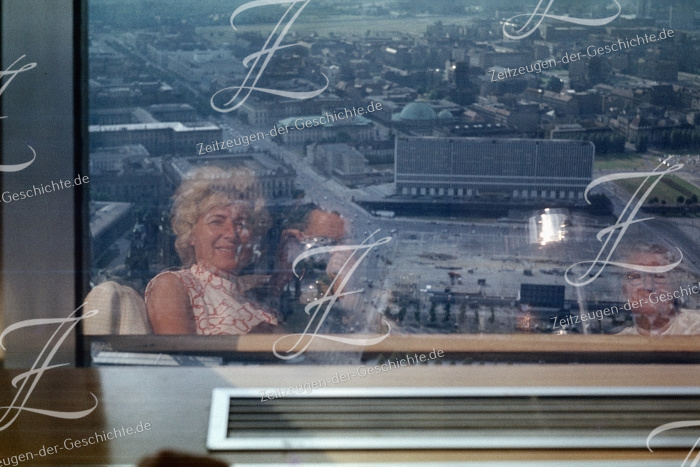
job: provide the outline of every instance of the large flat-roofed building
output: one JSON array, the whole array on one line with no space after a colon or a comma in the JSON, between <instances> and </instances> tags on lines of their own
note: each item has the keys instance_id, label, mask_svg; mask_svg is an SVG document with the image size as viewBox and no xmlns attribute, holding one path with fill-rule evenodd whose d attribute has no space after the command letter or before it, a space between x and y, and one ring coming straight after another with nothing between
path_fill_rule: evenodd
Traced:
<instances>
[{"instance_id":1,"label":"large flat-roofed building","mask_svg":"<svg viewBox=\"0 0 700 467\"><path fill-rule=\"evenodd\" d=\"M467 138L409 137L396 139L395 178L397 195L408 196L463 197L500 198L507 197L515 200L538 199L544 198L577 201L582 200L585 188L591 182L595 148L592 142L565 140Z\"/></svg>"},{"instance_id":2,"label":"large flat-roofed building","mask_svg":"<svg viewBox=\"0 0 700 467\"><path fill-rule=\"evenodd\" d=\"M189 122L185 124L178 122L154 122L150 123L138 123L107 125L89 125L88 129L89 133L91 150L102 147L118 146L128 144L142 144L152 156L178 155L183 156L194 155L198 153L197 145L201 143L205 145L221 140L222 132L221 128L209 122Z\"/></svg>"},{"instance_id":3,"label":"large flat-roofed building","mask_svg":"<svg viewBox=\"0 0 700 467\"><path fill-rule=\"evenodd\" d=\"M291 117L278 121L277 126L287 128L286 132L280 136L282 143L293 145L302 145L337 138L340 133L345 133L351 141L358 142L372 141L378 139L378 131L372 121L360 115L351 116L347 113L341 111L336 113L326 112L322 115L295 117ZM344 118L341 120L333 116L340 114Z\"/></svg>"},{"instance_id":4,"label":"large flat-roofed building","mask_svg":"<svg viewBox=\"0 0 700 467\"><path fill-rule=\"evenodd\" d=\"M291 167L262 152L251 152L247 153L234 155L230 154L213 156L199 156L183 158L174 158L163 168L172 184L172 192L185 179L190 171L197 168L210 165L226 169L234 169L238 167L243 167L253 171L258 180L253 190L256 196L262 196L269 202L288 201L292 199L294 195L296 176L296 171Z\"/></svg>"}]
</instances>

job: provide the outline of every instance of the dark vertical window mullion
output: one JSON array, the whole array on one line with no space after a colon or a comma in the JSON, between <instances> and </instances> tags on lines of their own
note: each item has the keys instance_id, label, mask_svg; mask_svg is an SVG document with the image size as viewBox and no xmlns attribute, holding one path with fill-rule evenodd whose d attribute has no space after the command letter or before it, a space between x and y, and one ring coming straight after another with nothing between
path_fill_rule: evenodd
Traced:
<instances>
[{"instance_id":1,"label":"dark vertical window mullion","mask_svg":"<svg viewBox=\"0 0 700 467\"><path fill-rule=\"evenodd\" d=\"M88 43L87 0L78 0L73 3L73 77L74 107L73 111L74 121L74 137L75 141L74 164L76 173L85 174L89 172L87 120L88 110L88 72L87 53ZM75 258L76 269L75 280L75 292L76 308L82 304L84 298L89 290L91 246L89 227L89 189L77 190L74 200ZM84 366L90 364L84 350L84 339L81 320L77 328L76 340L75 361L77 366Z\"/></svg>"}]
</instances>

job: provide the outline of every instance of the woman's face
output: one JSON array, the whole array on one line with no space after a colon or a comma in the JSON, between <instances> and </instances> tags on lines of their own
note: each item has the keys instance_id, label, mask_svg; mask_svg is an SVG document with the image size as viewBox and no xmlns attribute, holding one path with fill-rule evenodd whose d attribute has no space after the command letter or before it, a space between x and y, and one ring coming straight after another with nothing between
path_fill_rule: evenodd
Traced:
<instances>
[{"instance_id":1,"label":"woman's face","mask_svg":"<svg viewBox=\"0 0 700 467\"><path fill-rule=\"evenodd\" d=\"M249 203L241 201L222 207L215 207L199 217L193 229L190 242L195 251L196 264L206 268L213 268L234 274L238 272L250 263L253 253L253 240L249 216L251 211Z\"/></svg>"}]
</instances>

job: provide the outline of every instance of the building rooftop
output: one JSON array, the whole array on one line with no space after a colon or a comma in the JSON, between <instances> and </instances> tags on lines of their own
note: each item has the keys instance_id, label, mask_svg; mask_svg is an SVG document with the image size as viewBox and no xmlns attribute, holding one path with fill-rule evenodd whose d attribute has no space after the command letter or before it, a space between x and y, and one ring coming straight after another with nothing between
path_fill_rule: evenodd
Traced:
<instances>
[{"instance_id":1,"label":"building rooftop","mask_svg":"<svg viewBox=\"0 0 700 467\"><path fill-rule=\"evenodd\" d=\"M356 125L354 126L363 125L368 125L372 123L371 120L359 115L355 115L352 119L344 119L339 122L334 122L320 123L318 126L330 127ZM321 117L325 117L325 113L324 115L306 116L295 116L283 119L278 121L278 125L293 127L295 126L295 121L300 119L304 121L317 119L318 121ZM330 112L328 112L329 115L334 115Z\"/></svg>"},{"instance_id":2,"label":"building rooftop","mask_svg":"<svg viewBox=\"0 0 700 467\"><path fill-rule=\"evenodd\" d=\"M90 158L103 157L108 157L121 159L122 158L145 158L149 157L149 153L143 145L139 144L124 144L126 145L107 147L101 147L91 151Z\"/></svg>"},{"instance_id":3,"label":"building rooftop","mask_svg":"<svg viewBox=\"0 0 700 467\"><path fill-rule=\"evenodd\" d=\"M178 182L184 179L188 172L196 168L210 165L223 168L228 168L245 167L251 170L258 176L285 174L294 175L295 173L293 169L277 162L270 157L263 153L255 153L251 154L245 154L214 156L201 156L182 158L176 158L171 161L171 166L179 178Z\"/></svg>"},{"instance_id":4,"label":"building rooftop","mask_svg":"<svg viewBox=\"0 0 700 467\"><path fill-rule=\"evenodd\" d=\"M171 129L176 132L197 131L217 130L220 128L216 125L208 122L194 123L189 123L186 125L180 122L154 122L150 123L119 124L113 125L89 125L89 132L106 132L129 131L148 130Z\"/></svg>"},{"instance_id":5,"label":"building rooftop","mask_svg":"<svg viewBox=\"0 0 700 467\"><path fill-rule=\"evenodd\" d=\"M436 119L437 115L430 105L425 102L416 101L407 105L399 114L400 119L404 121L427 121Z\"/></svg>"},{"instance_id":6,"label":"building rooftop","mask_svg":"<svg viewBox=\"0 0 700 467\"><path fill-rule=\"evenodd\" d=\"M131 208L132 204L130 203L118 202L90 202L90 233L93 238L98 236L111 225L123 216L127 214Z\"/></svg>"}]
</instances>

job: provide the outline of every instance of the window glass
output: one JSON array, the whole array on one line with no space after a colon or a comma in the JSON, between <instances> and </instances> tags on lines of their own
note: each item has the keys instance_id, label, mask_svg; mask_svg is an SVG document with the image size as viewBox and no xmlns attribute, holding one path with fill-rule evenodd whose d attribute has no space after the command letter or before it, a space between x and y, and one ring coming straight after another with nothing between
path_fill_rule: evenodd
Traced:
<instances>
[{"instance_id":1,"label":"window glass","mask_svg":"<svg viewBox=\"0 0 700 467\"><path fill-rule=\"evenodd\" d=\"M216 2L120 2L88 1L89 209L91 256L89 305L108 311L85 323L88 351L99 364L148 342L183 357L237 360L227 354L253 348L241 359L300 360L321 341L318 361L335 361L338 348L351 358L364 351L388 355L415 344L427 351L445 346L461 362L469 352L527 354L538 361L551 352L599 352L595 358L632 348L629 335L674 336L700 334L700 258L697 253L700 140L697 126L700 77L692 2L552 2L533 11L521 2L338 2L322 1ZM645 358L661 358L685 340L677 338L653 344Z\"/></svg>"}]
</instances>

